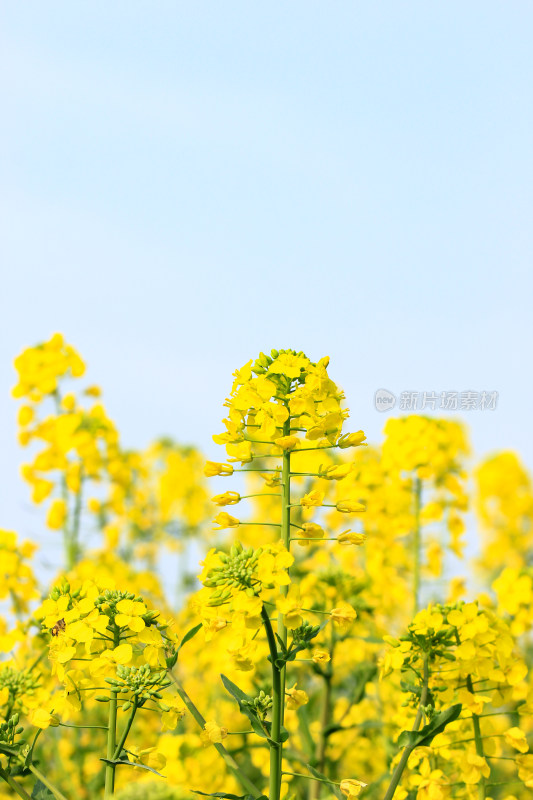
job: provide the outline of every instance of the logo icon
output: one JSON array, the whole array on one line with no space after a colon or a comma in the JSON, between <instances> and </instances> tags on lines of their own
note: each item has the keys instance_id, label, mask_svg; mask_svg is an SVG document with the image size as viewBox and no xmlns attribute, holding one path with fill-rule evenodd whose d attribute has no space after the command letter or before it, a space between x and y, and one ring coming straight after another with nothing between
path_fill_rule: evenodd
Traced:
<instances>
[{"instance_id":1,"label":"logo icon","mask_svg":"<svg viewBox=\"0 0 533 800\"><path fill-rule=\"evenodd\" d=\"M388 411L394 407L396 403L396 396L392 393L385 389L380 389L375 392L374 398L374 402L376 410L383 412Z\"/></svg>"}]
</instances>

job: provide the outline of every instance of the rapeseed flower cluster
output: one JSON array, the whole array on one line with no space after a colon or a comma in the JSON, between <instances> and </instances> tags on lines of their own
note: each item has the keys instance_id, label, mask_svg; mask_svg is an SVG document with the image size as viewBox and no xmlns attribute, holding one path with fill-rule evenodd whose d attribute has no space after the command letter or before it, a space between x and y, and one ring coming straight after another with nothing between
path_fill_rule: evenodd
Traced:
<instances>
[{"instance_id":1,"label":"rapeseed flower cluster","mask_svg":"<svg viewBox=\"0 0 533 800\"><path fill-rule=\"evenodd\" d=\"M73 391L86 371L79 354L58 335L18 357L19 439L32 456L24 471L51 531L63 531L66 560L51 588L41 587L35 571L36 545L19 542L14 532L1 531L0 615L0 773L7 796L103 798L189 800L192 791L223 798L409 800L526 800L533 787L531 655L529 641L533 615L531 479L515 454L503 452L471 470L465 429L458 422L415 416L388 420L383 445L367 447L363 431L345 432L348 412L342 390L330 379L328 358L313 362L303 352L274 350L237 369L225 409L224 430L213 438L226 449L224 460L205 462L198 450L163 438L142 451L125 450L95 386ZM476 475L474 510L483 536L474 585L460 575L470 474ZM156 574L157 564L174 550L178 561L173 587L165 592ZM194 549L204 551L197 583L190 573ZM96 551L88 551L89 532L100 531Z\"/></svg>"}]
</instances>

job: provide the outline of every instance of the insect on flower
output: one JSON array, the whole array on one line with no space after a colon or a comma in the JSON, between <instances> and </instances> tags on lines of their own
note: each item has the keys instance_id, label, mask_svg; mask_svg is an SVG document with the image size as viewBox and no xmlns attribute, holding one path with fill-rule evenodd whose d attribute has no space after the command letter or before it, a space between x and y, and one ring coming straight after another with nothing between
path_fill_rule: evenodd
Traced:
<instances>
[{"instance_id":1,"label":"insect on flower","mask_svg":"<svg viewBox=\"0 0 533 800\"><path fill-rule=\"evenodd\" d=\"M51 630L51 635L55 637L59 636L61 632L65 631L66 627L66 624L64 619L59 619L56 623Z\"/></svg>"}]
</instances>

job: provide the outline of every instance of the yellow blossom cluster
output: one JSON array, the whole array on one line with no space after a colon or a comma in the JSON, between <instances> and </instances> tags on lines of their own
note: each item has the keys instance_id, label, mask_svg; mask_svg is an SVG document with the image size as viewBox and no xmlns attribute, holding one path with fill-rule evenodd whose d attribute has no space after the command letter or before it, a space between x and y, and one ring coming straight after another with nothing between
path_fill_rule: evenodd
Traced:
<instances>
[{"instance_id":1,"label":"yellow blossom cluster","mask_svg":"<svg viewBox=\"0 0 533 800\"><path fill-rule=\"evenodd\" d=\"M29 608L29 603L38 597L36 578L29 562L36 549L36 545L29 541L19 543L15 532L0 529L0 600L10 599L12 611L16 614L26 613Z\"/></svg>"},{"instance_id":2,"label":"yellow blossom cluster","mask_svg":"<svg viewBox=\"0 0 533 800\"><path fill-rule=\"evenodd\" d=\"M14 397L26 399L18 414L20 444L32 450L33 459L22 467L22 476L31 485L33 502L38 504L48 499L47 524L51 530L63 531L67 567L71 568L82 555L80 544L82 519L86 507L94 518L110 547L138 545L138 552L153 562L156 538L176 548L184 535L196 534L207 516L207 493L202 473L203 459L195 448L180 446L167 439L157 441L142 453L121 448L118 432L99 399L101 392L97 386L88 386L81 395L92 404L87 407L68 384L85 373L85 366L73 347L57 333L50 341L27 349L14 361L20 379L13 390Z\"/></svg>"},{"instance_id":3,"label":"yellow blossom cluster","mask_svg":"<svg viewBox=\"0 0 533 800\"><path fill-rule=\"evenodd\" d=\"M530 634L533 622L532 495L528 472L512 452L492 457L476 468L476 513L483 536L475 583L464 580L445 552L462 553L469 467L465 427L454 421L415 416L388 420L383 445L366 446L364 432L345 433L347 414L342 390L328 377L329 358L313 362L303 352L273 349L235 372L222 433L213 438L226 449L225 461L204 463L199 451L162 438L143 451L125 450L93 387L74 395L69 382L82 376L85 367L71 346L58 335L18 357L19 437L33 459L24 470L37 505L48 499L48 526L76 544L51 589L41 589L31 565L34 546L0 530L2 615L0 619L0 776L6 789L0 800L15 793L46 797L46 780L58 799L109 800L189 800L193 792L223 798L409 800L527 800L533 787L533 693ZM183 591L197 549L203 553L199 581L190 594ZM87 553L84 530L101 529L101 549ZM169 545L180 550L177 575L166 565ZM159 563L164 563L165 591L156 573Z\"/></svg>"},{"instance_id":4,"label":"yellow blossom cluster","mask_svg":"<svg viewBox=\"0 0 533 800\"><path fill-rule=\"evenodd\" d=\"M416 615L405 636L396 639L388 637L391 648L385 656L382 667L382 679L395 670L401 670L405 686L412 692L412 705L419 703L430 728L447 707L457 709L444 731L437 727L436 734L409 756L407 777L399 797L407 797L408 788L417 788L417 797L471 797L471 788L505 779L512 781L514 775L523 778L525 762L522 755L529 753L528 738L533 732L529 716L530 688L528 682L528 668L505 621L491 611L473 603L428 606ZM400 726L408 725L408 713L397 712L394 722Z\"/></svg>"}]
</instances>

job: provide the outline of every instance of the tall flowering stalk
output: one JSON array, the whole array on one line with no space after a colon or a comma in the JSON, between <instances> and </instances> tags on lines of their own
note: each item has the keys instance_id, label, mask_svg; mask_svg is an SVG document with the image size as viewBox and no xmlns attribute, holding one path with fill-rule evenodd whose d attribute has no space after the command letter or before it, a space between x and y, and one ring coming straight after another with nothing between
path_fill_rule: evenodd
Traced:
<instances>
[{"instance_id":1,"label":"tall flowering stalk","mask_svg":"<svg viewBox=\"0 0 533 800\"><path fill-rule=\"evenodd\" d=\"M58 678L65 684L65 701L81 708L81 690L86 698L108 704L107 741L105 764L105 798L111 797L114 791L116 766L132 763L124 758L124 748L137 713L142 709L154 709L164 714L171 711L171 706L163 702L163 693L172 683L167 677L167 653L175 649L176 637L158 611L149 609L141 598L131 592L112 589L103 589L86 581L73 590L68 582L53 589L51 596L43 604L38 612L43 618L43 629L51 632L49 657L54 664ZM101 688L109 687L105 694L98 694L98 683ZM120 734L118 729L119 721L122 727ZM119 711L125 715L123 722Z\"/></svg>"},{"instance_id":2,"label":"tall flowering stalk","mask_svg":"<svg viewBox=\"0 0 533 800\"><path fill-rule=\"evenodd\" d=\"M267 638L271 668L272 694L268 705L251 715L254 730L266 736L270 750L269 800L279 800L284 769L283 748L288 736L283 724L287 697L293 708L306 701L306 694L295 687L287 690L287 666L301 650L306 649L322 627L305 621L296 586L291 588L290 568L294 562L290 541L318 542L324 539L325 531L317 522L306 521L302 525L291 522L291 508L298 507L308 519L317 508L330 507L347 514L364 511L364 505L350 498L333 504L324 503L324 491L310 491L296 502L291 496L291 478L311 475L295 470L292 465L293 456L302 451L341 449L362 445L365 438L363 432L342 435L342 426L349 413L343 406L344 392L327 376L328 357L314 364L302 352L273 350L270 356L263 354L237 371L230 396L226 403L229 413L224 422L226 430L213 438L226 446L227 463L207 462L206 475L229 476L235 471L258 471L263 474L268 489L277 489L280 501L280 520L246 523L223 511L215 518L221 529L250 524L278 527L280 536L277 544L256 549L234 545L229 554L212 550L205 559L202 581L210 591L205 600L206 608L228 605L233 615L232 624L244 633L262 624ZM355 619L356 613L351 606L345 604L327 614L332 622L345 626ZM330 464L311 476L330 480L344 479L349 469ZM246 498L233 491L214 497L218 506L233 505ZM244 634L240 655L242 663L253 648ZM243 701L235 686L226 684L243 707Z\"/></svg>"},{"instance_id":3,"label":"tall flowering stalk","mask_svg":"<svg viewBox=\"0 0 533 800\"><path fill-rule=\"evenodd\" d=\"M417 788L417 797L444 800L459 786L460 796L474 797L474 789L479 800L486 800L488 787L507 786L513 780L493 781L493 773L500 763L515 763L520 777L530 780L527 770L530 766L529 745L524 731L515 725L509 729L508 716L530 713L529 708L521 706L521 684L527 673L527 666L516 651L507 624L491 612L480 608L477 603L455 603L428 607L416 615L406 634L399 639L387 638L393 649L386 654L383 665L383 678L398 668L402 672L404 692L412 694L408 706L418 708L412 729L403 732L397 740L403 750L397 761L385 800L391 800L402 781L409 789ZM498 727L489 732L482 726L488 722ZM406 797L406 789L402 788L399 797ZM419 730L424 719L428 723Z\"/></svg>"},{"instance_id":4,"label":"tall flowering stalk","mask_svg":"<svg viewBox=\"0 0 533 800\"><path fill-rule=\"evenodd\" d=\"M179 446L167 438L155 442L144 452L125 450L121 445L118 431L102 405L100 388L92 384L81 391L77 384L85 373L85 364L75 349L59 334L54 334L49 340L25 349L14 361L18 380L12 391L13 396L23 401L18 413L19 443L30 450L31 459L22 467L22 475L31 488L32 501L38 504L48 502L46 522L49 529L63 534L65 567L69 571L82 559L84 548L82 519L92 516L89 526L101 529L108 549L122 550L125 558L140 558L153 566L159 544L163 543L173 549L182 547L182 539L198 534L207 513L207 495L202 470L203 458L195 448Z\"/></svg>"},{"instance_id":5,"label":"tall flowering stalk","mask_svg":"<svg viewBox=\"0 0 533 800\"><path fill-rule=\"evenodd\" d=\"M14 361L19 380L12 390L13 397L25 400L18 413L19 442L34 449L33 459L22 467L23 477L32 489L32 501L38 504L50 499L47 516L47 526L52 530L63 532L66 568L71 570L83 554L80 532L84 490L89 482L100 483L118 457L118 432L100 402L92 403L101 394L97 386L89 386L84 390L85 397L91 401L89 409L83 406L73 391L63 392L64 382L81 378L85 372L85 364L74 348L66 342L61 334L54 334L50 340L26 349Z\"/></svg>"},{"instance_id":6,"label":"tall flowering stalk","mask_svg":"<svg viewBox=\"0 0 533 800\"><path fill-rule=\"evenodd\" d=\"M412 600L413 614L419 612L423 590L423 572L425 557L427 561L427 570L436 578L442 573L443 549L439 536L431 535L431 527L436 524L443 525L448 535L448 548L457 558L462 558L464 546L462 538L465 531L465 525L461 515L469 506L464 484L466 476L463 469L464 458L468 451L465 430L459 422L415 415L405 417L389 419L385 427L386 438L383 447L382 465L385 471L404 488L411 498ZM425 535L428 528L430 536Z\"/></svg>"}]
</instances>

